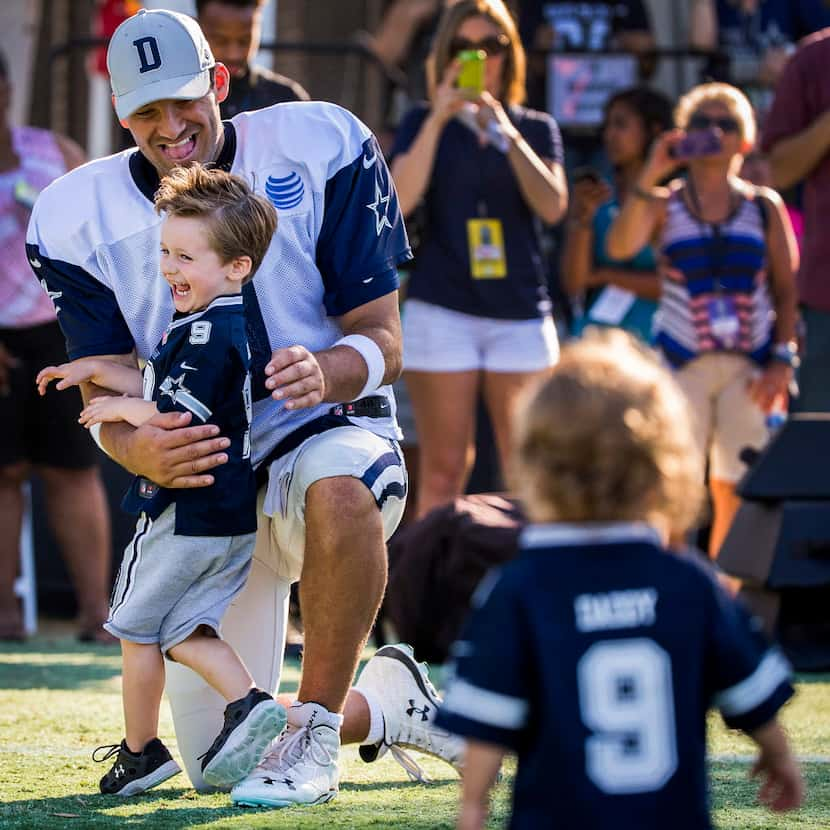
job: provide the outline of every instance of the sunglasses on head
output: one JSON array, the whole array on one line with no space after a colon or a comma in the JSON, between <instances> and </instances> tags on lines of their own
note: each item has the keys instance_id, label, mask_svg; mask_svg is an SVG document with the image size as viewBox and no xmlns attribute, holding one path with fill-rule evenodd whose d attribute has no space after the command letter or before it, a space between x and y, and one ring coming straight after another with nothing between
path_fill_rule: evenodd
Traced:
<instances>
[{"instance_id":1,"label":"sunglasses on head","mask_svg":"<svg viewBox=\"0 0 830 830\"><path fill-rule=\"evenodd\" d=\"M492 56L503 54L509 46L509 39L503 32L502 34L490 36L478 41L472 41L468 39L459 37L453 38L450 44L450 51L453 56L463 51L476 50L484 50L488 56Z\"/></svg>"},{"instance_id":2,"label":"sunglasses on head","mask_svg":"<svg viewBox=\"0 0 830 830\"><path fill-rule=\"evenodd\" d=\"M731 117L712 118L701 114L696 114L689 119L688 130L705 130L711 128L717 128L726 133L739 133L741 129L739 122L735 119Z\"/></svg>"}]
</instances>

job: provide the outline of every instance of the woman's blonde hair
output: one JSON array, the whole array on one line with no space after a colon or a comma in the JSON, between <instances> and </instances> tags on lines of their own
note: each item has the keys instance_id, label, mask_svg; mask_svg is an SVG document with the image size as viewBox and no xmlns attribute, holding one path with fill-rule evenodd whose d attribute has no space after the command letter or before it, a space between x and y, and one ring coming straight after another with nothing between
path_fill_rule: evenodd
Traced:
<instances>
[{"instance_id":1,"label":"woman's blonde hair","mask_svg":"<svg viewBox=\"0 0 830 830\"><path fill-rule=\"evenodd\" d=\"M717 82L712 82L696 86L680 98L674 113L675 125L681 129L686 129L692 116L706 103L717 103L723 105L738 122L744 144L743 153L749 152L755 144L757 135L757 126L753 107L746 95L737 88L729 84Z\"/></svg>"},{"instance_id":2,"label":"woman's blonde hair","mask_svg":"<svg viewBox=\"0 0 830 830\"><path fill-rule=\"evenodd\" d=\"M456 56L451 52L451 44L463 22L470 17L482 16L490 20L508 39L501 89L498 96L499 100L510 105L522 104L526 97L526 57L515 22L509 10L502 0L461 0L444 10L426 66L429 95L433 99L437 87L441 82L448 66Z\"/></svg>"},{"instance_id":3,"label":"woman's blonde hair","mask_svg":"<svg viewBox=\"0 0 830 830\"><path fill-rule=\"evenodd\" d=\"M666 523L672 533L682 533L695 523L703 502L702 456L695 443L687 400L656 356L621 330L589 330L583 339L565 347L551 377L536 390L522 414L516 436L513 474L515 487L534 521L597 522L646 520Z\"/></svg>"}]
</instances>

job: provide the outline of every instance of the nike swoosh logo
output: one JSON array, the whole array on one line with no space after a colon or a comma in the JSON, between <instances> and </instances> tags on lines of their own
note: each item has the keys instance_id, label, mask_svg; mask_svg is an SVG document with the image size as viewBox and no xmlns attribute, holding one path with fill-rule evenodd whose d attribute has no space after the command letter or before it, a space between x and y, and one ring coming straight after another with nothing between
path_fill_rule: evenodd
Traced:
<instances>
[{"instance_id":1,"label":"nike swoosh logo","mask_svg":"<svg viewBox=\"0 0 830 830\"><path fill-rule=\"evenodd\" d=\"M363 285L364 284L368 284L372 282L374 278L375 277L372 277L362 280Z\"/></svg>"},{"instance_id":2,"label":"nike swoosh logo","mask_svg":"<svg viewBox=\"0 0 830 830\"><path fill-rule=\"evenodd\" d=\"M42 267L42 263L36 258L30 258L29 261L32 267L38 269Z\"/></svg>"},{"instance_id":3,"label":"nike swoosh logo","mask_svg":"<svg viewBox=\"0 0 830 830\"><path fill-rule=\"evenodd\" d=\"M367 170L371 168L376 162L377 158L377 154L376 153L370 158L363 157L363 167Z\"/></svg>"},{"instance_id":4,"label":"nike swoosh logo","mask_svg":"<svg viewBox=\"0 0 830 830\"><path fill-rule=\"evenodd\" d=\"M180 365L182 370L197 371L199 370L195 367L189 366L186 362L182 362Z\"/></svg>"}]
</instances>

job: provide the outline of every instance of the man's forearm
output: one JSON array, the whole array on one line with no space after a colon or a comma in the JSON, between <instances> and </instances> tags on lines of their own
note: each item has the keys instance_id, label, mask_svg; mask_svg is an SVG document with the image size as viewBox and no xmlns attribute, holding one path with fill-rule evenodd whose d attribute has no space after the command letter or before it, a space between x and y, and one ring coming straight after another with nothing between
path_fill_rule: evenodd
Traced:
<instances>
[{"instance_id":1,"label":"man's forearm","mask_svg":"<svg viewBox=\"0 0 830 830\"><path fill-rule=\"evenodd\" d=\"M804 130L776 143L769 154L769 158L774 186L779 189L790 187L808 176L824 157L830 147L830 110L821 115L814 123Z\"/></svg>"},{"instance_id":2,"label":"man's forearm","mask_svg":"<svg viewBox=\"0 0 830 830\"><path fill-rule=\"evenodd\" d=\"M324 400L333 403L352 400L358 396L367 382L369 375L368 365L362 354L352 347L345 345L336 345L331 348L315 354L325 378L325 389ZM381 385L392 383L399 377L402 365L399 342L383 328L366 328L349 333L362 335L369 338L378 346L384 361L384 372Z\"/></svg>"},{"instance_id":3,"label":"man's forearm","mask_svg":"<svg viewBox=\"0 0 830 830\"><path fill-rule=\"evenodd\" d=\"M138 472L130 465L129 441L136 428L127 422L110 422L101 424L100 436L101 444L106 453L117 463L132 473Z\"/></svg>"}]
</instances>

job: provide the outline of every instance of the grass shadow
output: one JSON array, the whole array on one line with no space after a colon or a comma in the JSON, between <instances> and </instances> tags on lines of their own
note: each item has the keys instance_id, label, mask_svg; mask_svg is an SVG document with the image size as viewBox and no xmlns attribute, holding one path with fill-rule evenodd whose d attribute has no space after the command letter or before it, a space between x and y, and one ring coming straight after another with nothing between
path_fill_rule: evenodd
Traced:
<instances>
[{"instance_id":1,"label":"grass shadow","mask_svg":"<svg viewBox=\"0 0 830 830\"><path fill-rule=\"evenodd\" d=\"M416 787L435 787L443 785L457 784L461 781L459 777L452 777L438 779L432 778L428 784L423 784L413 781L396 781L392 782L388 781L380 780L376 782L357 782L345 781L341 782L340 787L341 792L353 792L383 790L409 790Z\"/></svg>"},{"instance_id":2,"label":"grass shadow","mask_svg":"<svg viewBox=\"0 0 830 830\"><path fill-rule=\"evenodd\" d=\"M65 662L30 663L24 662L6 663L0 662L0 690L30 690L34 689L65 690L75 690L107 681L121 674L120 664L94 662L78 664Z\"/></svg>"},{"instance_id":3,"label":"grass shadow","mask_svg":"<svg viewBox=\"0 0 830 830\"><path fill-rule=\"evenodd\" d=\"M824 672L819 673L797 673L795 677L797 683L809 685L810 684L825 684L830 683L830 673Z\"/></svg>"},{"instance_id":4,"label":"grass shadow","mask_svg":"<svg viewBox=\"0 0 830 830\"><path fill-rule=\"evenodd\" d=\"M38 635L22 642L0 641L0 657L34 653L47 655L56 654L87 655L97 655L110 657L119 656L120 652L117 644L103 645L95 643L81 642L74 637L68 636L56 636Z\"/></svg>"},{"instance_id":5,"label":"grass shadow","mask_svg":"<svg viewBox=\"0 0 830 830\"><path fill-rule=\"evenodd\" d=\"M93 794L73 795L5 802L0 807L0 826L5 830L27 830L36 827L85 829L111 827L127 823L130 827L149 828L182 828L211 822L217 819L236 815L240 812L230 804L197 806L188 802L200 798L191 790L182 788L153 791L142 795L140 801L118 797ZM164 803L146 812L127 816L112 813L114 809L134 804L138 807L160 802Z\"/></svg>"},{"instance_id":6,"label":"grass shadow","mask_svg":"<svg viewBox=\"0 0 830 830\"><path fill-rule=\"evenodd\" d=\"M394 808L386 815L378 815L376 810L368 813L352 804L341 804L338 800L317 807L269 808L238 808L226 801L217 805L188 789L177 788L153 791L143 794L139 800L87 794L14 801L0 803L0 826L5 830L29 830L36 827L47 827L51 830L96 830L120 825L157 830L176 830L196 826L212 826L244 829L281 827L300 828L319 828L405 827L409 830L421 830L453 827L455 823L435 817L414 818L410 815L396 815ZM403 782L376 785L343 787L343 794L350 790L385 789L396 790L411 786ZM146 812L125 815L123 808L133 806L138 809L145 808Z\"/></svg>"}]
</instances>

